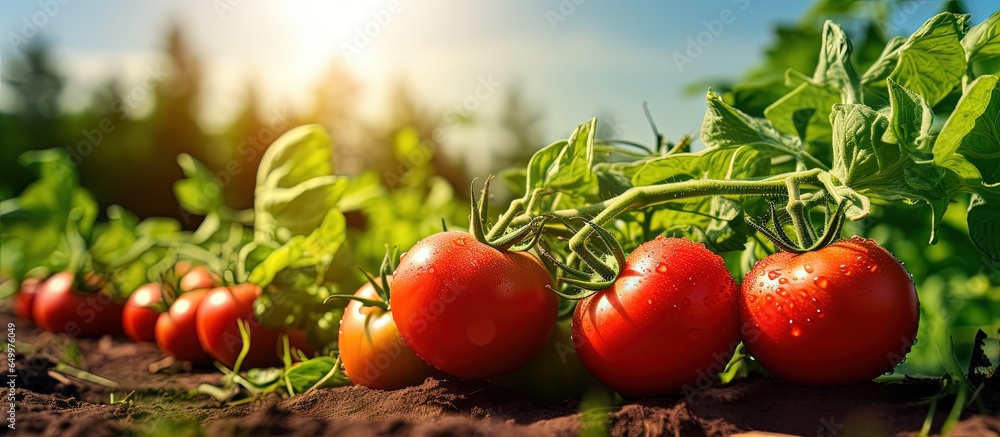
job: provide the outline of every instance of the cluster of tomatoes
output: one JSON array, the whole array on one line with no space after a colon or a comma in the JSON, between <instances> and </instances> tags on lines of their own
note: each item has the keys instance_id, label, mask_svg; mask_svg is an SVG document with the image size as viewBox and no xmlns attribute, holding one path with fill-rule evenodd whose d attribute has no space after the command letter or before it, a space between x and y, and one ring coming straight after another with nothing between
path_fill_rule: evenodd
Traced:
<instances>
[{"instance_id":1,"label":"cluster of tomatoes","mask_svg":"<svg viewBox=\"0 0 1000 437\"><path fill-rule=\"evenodd\" d=\"M838 241L822 249L798 254L780 252L759 261L738 286L721 257L699 244L684 239L658 237L632 251L614 285L578 302L572 318L572 346L586 370L606 386L630 398L678 392L714 377L727 365L740 341L762 366L777 377L792 382L817 385L845 384L869 380L897 366L914 343L919 316L917 296L911 279L901 263L874 241L856 237ZM558 297L550 290L552 279L544 265L529 253L500 251L463 232L444 232L424 239L403 256L394 275L388 278L389 305L385 305L370 284L361 289L346 310L341 325L339 347L346 372L353 382L374 388L389 389L420 383L427 377L442 373L470 379L490 379L507 375L537 359L557 325ZM550 376L558 377L558 369L549 369Z\"/></svg>"},{"instance_id":2,"label":"cluster of tomatoes","mask_svg":"<svg viewBox=\"0 0 1000 437\"><path fill-rule=\"evenodd\" d=\"M124 335L136 342L155 342L164 353L178 360L207 365L215 359L232 369L243 347L238 320L248 321L251 347L243 362L243 367L269 367L281 365L279 351L281 335L287 334L293 347L306 351L311 351L300 331L261 327L253 315L253 303L261 294L261 288L252 284L220 286L220 279L203 266L194 266L182 261L175 266L174 273L180 279L174 284L168 284L176 291L165 294L160 283L149 283L135 290L125 303L117 302L102 290L105 285L99 275L89 275L81 280L69 272L58 273L44 280L34 279L24 281L16 297L15 312L19 317L33 321L44 330L79 337L98 337L104 335Z\"/></svg>"},{"instance_id":3,"label":"cluster of tomatoes","mask_svg":"<svg viewBox=\"0 0 1000 437\"><path fill-rule=\"evenodd\" d=\"M355 383L378 389L392 389L419 384L429 377L447 374L466 379L501 379L535 365L544 376L527 381L556 381L573 372L574 363L591 377L623 395L637 397L678 392L715 377L731 359L739 343L768 371L786 381L818 385L844 384L869 380L898 365L915 341L920 309L912 281L902 264L874 241L857 237L841 240L821 249L798 254L781 251L762 260L737 284L721 257L689 239L659 237L638 247L628 257L618 278L609 288L578 301L569 326L556 320L560 304L548 269L531 253L502 251L461 232L443 232L424 239L403 255L394 273L361 288L345 308L337 343L346 375ZM16 301L15 312L47 330L85 338L122 333L136 341L155 341L165 353L179 360L205 364L214 360L233 368L243 346L237 320L249 321L251 347L243 367L279 366L281 335L288 335L292 346L309 353L310 349L299 330L264 328L253 317L253 303L262 291L257 285L219 286L219 278L206 269L178 262L178 293L163 293L157 282L138 288L123 305L100 293L101 279L93 275L80 280L70 273L59 273L43 281L25 281Z\"/></svg>"}]
</instances>

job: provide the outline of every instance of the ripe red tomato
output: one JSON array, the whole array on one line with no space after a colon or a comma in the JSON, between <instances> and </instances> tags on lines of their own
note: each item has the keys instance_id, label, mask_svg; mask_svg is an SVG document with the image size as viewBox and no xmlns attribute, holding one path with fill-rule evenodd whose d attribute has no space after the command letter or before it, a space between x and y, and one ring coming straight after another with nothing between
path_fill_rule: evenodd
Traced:
<instances>
[{"instance_id":1,"label":"ripe red tomato","mask_svg":"<svg viewBox=\"0 0 1000 437\"><path fill-rule=\"evenodd\" d=\"M220 283L220 279L205 266L196 266L191 268L185 273L181 277L179 284L180 292L186 292L202 289L209 289L215 287ZM177 270L181 271L185 269L179 267Z\"/></svg>"},{"instance_id":2,"label":"ripe red tomato","mask_svg":"<svg viewBox=\"0 0 1000 437\"><path fill-rule=\"evenodd\" d=\"M870 239L851 237L815 251L798 254L779 252L760 261L744 278L740 302L747 351L766 369L781 380L812 385L834 385L868 381L894 368L910 349L916 336L919 319L919 303L913 282L902 264L883 248Z\"/></svg>"},{"instance_id":3,"label":"ripe red tomato","mask_svg":"<svg viewBox=\"0 0 1000 437\"><path fill-rule=\"evenodd\" d=\"M704 245L679 238L665 238L661 236L638 247L628 256L622 273L611 287L580 301L574 313L572 332L578 355L585 366L601 382L624 396L635 397L665 394L681 390L686 386L693 386L701 379L714 377L728 362L739 341L739 321L736 284L721 258L707 249Z\"/></svg>"},{"instance_id":4,"label":"ripe red tomato","mask_svg":"<svg viewBox=\"0 0 1000 437\"><path fill-rule=\"evenodd\" d=\"M338 343L341 359L348 376L354 383L375 389L392 390L421 384L426 378L435 375L434 369L422 360L404 343L390 312L374 306L364 306L360 302L352 300L345 309L340 325ZM354 295L371 300L381 300L371 283L366 283Z\"/></svg>"},{"instance_id":5,"label":"ripe red tomato","mask_svg":"<svg viewBox=\"0 0 1000 437\"><path fill-rule=\"evenodd\" d=\"M123 331L127 337L137 342L154 341L154 329L160 313L155 307L162 304L162 296L159 284L155 283L150 283L137 288L125 303L122 316Z\"/></svg>"},{"instance_id":6,"label":"ripe red tomato","mask_svg":"<svg viewBox=\"0 0 1000 437\"><path fill-rule=\"evenodd\" d=\"M62 272L52 276L38 288L34 302L33 317L37 325L46 330L56 333L64 333L76 337L97 337L108 334L117 335L122 334L122 316L123 304L114 301L102 290L86 293L80 292L74 276L71 272Z\"/></svg>"},{"instance_id":7,"label":"ripe red tomato","mask_svg":"<svg viewBox=\"0 0 1000 437\"><path fill-rule=\"evenodd\" d=\"M500 251L476 240L469 234L458 232L443 232L421 240L402 258L394 277L390 303L393 318L404 340L419 357L440 370L459 377L473 379L498 377L516 370L533 359L547 342L555 323L558 304L557 296L545 287L552 281L541 261L526 253Z\"/></svg>"},{"instance_id":8,"label":"ripe red tomato","mask_svg":"<svg viewBox=\"0 0 1000 437\"><path fill-rule=\"evenodd\" d=\"M178 360L199 363L209 363L213 360L202 347L198 337L196 326L196 318L200 305L209 292L208 288L182 293L171 305L168 311L159 316L155 324L155 341L162 351Z\"/></svg>"},{"instance_id":9,"label":"ripe red tomato","mask_svg":"<svg viewBox=\"0 0 1000 437\"><path fill-rule=\"evenodd\" d=\"M242 364L242 368L275 367L283 365L279 354L282 330L263 327L253 314L253 302L262 292L259 286L252 284L241 284L228 287L218 287L211 290L202 301L195 315L197 336L205 352L231 369L234 366L243 345L237 321L241 319L250 322L250 350ZM293 331L288 333L291 345L309 354L311 350L305 342L301 332Z\"/></svg>"},{"instance_id":10,"label":"ripe red tomato","mask_svg":"<svg viewBox=\"0 0 1000 437\"><path fill-rule=\"evenodd\" d=\"M40 278L30 277L23 280L15 296L14 310L16 315L24 320L33 321L33 306L37 290L44 281Z\"/></svg>"}]
</instances>

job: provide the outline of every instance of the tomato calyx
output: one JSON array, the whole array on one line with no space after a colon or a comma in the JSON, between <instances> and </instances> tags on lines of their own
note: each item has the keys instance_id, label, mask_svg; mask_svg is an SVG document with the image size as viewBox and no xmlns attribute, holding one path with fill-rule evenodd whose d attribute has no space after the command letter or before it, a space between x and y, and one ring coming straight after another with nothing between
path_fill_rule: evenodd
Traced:
<instances>
[{"instance_id":1,"label":"tomato calyx","mask_svg":"<svg viewBox=\"0 0 1000 437\"><path fill-rule=\"evenodd\" d=\"M359 266L359 269L374 289L379 297L379 299L369 299L350 294L335 294L331 295L324 300L325 303L332 299L350 299L360 302L363 306L370 307L376 307L386 311L390 310L389 304L391 292L388 277L395 269L395 264L394 260L398 258L398 245L391 250L386 246L386 254L380 267L379 276L380 274L381 283L377 280L369 273Z\"/></svg>"},{"instance_id":2,"label":"tomato calyx","mask_svg":"<svg viewBox=\"0 0 1000 437\"><path fill-rule=\"evenodd\" d=\"M539 248L540 254L563 271L565 275L556 277L557 284L564 283L569 285L572 292L567 293L550 286L548 287L561 297L572 300L578 300L586 298L613 285L618 278L625 265L626 258L620 242L607 230L593 222L583 217L575 217L595 232L606 251L601 256L592 258L581 258L583 263L592 270L592 273L571 266L567 263L557 259L548 251L543 248ZM568 229L575 234L579 232L566 220L565 224Z\"/></svg>"},{"instance_id":3,"label":"tomato calyx","mask_svg":"<svg viewBox=\"0 0 1000 437\"><path fill-rule=\"evenodd\" d=\"M485 181L478 202L475 193L475 180L470 186L470 227L469 232L479 241L501 251L516 252L529 250L535 246L544 231L545 222L554 217L547 215L534 216L524 225L511 229L510 224L511 215L506 215L488 231L486 229L489 222L489 186L494 176L490 174Z\"/></svg>"},{"instance_id":4,"label":"tomato calyx","mask_svg":"<svg viewBox=\"0 0 1000 437\"><path fill-rule=\"evenodd\" d=\"M818 231L809 220L807 209L809 204L795 197L791 197L785 209L788 217L784 217L777 211L774 201L769 201L770 211L767 216L758 221L747 215L744 220L752 227L771 241L775 246L783 251L798 254L817 250L827 246L839 238L845 219L845 213L848 203L844 200L840 200L835 207L827 210L827 216L822 229ZM797 238L790 237L785 229L785 223L789 216Z\"/></svg>"}]
</instances>

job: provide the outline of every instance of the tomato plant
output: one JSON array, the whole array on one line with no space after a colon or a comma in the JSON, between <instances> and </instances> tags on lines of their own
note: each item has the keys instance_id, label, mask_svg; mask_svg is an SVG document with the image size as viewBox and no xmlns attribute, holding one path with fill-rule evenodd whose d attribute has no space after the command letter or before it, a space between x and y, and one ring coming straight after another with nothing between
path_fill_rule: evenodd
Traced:
<instances>
[{"instance_id":1,"label":"tomato plant","mask_svg":"<svg viewBox=\"0 0 1000 437\"><path fill-rule=\"evenodd\" d=\"M52 276L38 287L34 302L33 317L36 324L46 330L55 333L64 333L76 337L97 337L108 334L115 335L122 335L122 303L114 301L103 289L104 285L101 278L91 276L85 281L79 281L71 272L61 272Z\"/></svg>"},{"instance_id":2,"label":"tomato plant","mask_svg":"<svg viewBox=\"0 0 1000 437\"><path fill-rule=\"evenodd\" d=\"M353 299L346 307L340 324L338 345L345 372L352 382L371 388L386 390L418 385L435 373L434 369L418 357L404 342L388 308L385 297L391 295L389 289L392 282L392 276L384 275L378 279L378 289L374 282L366 283L353 295Z\"/></svg>"},{"instance_id":3,"label":"tomato plant","mask_svg":"<svg viewBox=\"0 0 1000 437\"><path fill-rule=\"evenodd\" d=\"M160 315L155 324L155 341L162 351L178 360L196 363L206 363L211 362L212 357L204 350L198 336L197 325L197 315L200 310L200 306L210 291L206 289L199 289L186 292L178 296L170 306L169 310Z\"/></svg>"},{"instance_id":4,"label":"tomato plant","mask_svg":"<svg viewBox=\"0 0 1000 437\"><path fill-rule=\"evenodd\" d=\"M402 257L393 281L394 292L389 299L393 317L404 340L418 356L438 369L461 378L493 378L512 372L532 360L545 344L554 326L558 304L557 297L546 289L552 282L547 270L538 259L526 253L499 250L479 241L472 235L460 232L443 232L423 239Z\"/></svg>"},{"instance_id":5,"label":"tomato plant","mask_svg":"<svg viewBox=\"0 0 1000 437\"><path fill-rule=\"evenodd\" d=\"M711 369L725 365L739 341L739 317L736 297L737 286L721 258L700 244L683 239L658 237L634 250L626 260L621 274L612 286L580 301L573 316L573 337L581 361L602 383L623 395L633 397L671 393L707 374L712 378Z\"/></svg>"},{"instance_id":6,"label":"tomato plant","mask_svg":"<svg viewBox=\"0 0 1000 437\"><path fill-rule=\"evenodd\" d=\"M128 338L138 342L150 342L155 340L154 332L157 321L164 306L160 283L150 283L140 287L134 291L124 305L122 316L123 331Z\"/></svg>"},{"instance_id":7,"label":"tomato plant","mask_svg":"<svg viewBox=\"0 0 1000 437\"><path fill-rule=\"evenodd\" d=\"M919 318L919 303L913 282L904 267L886 250L870 239L851 237L817 250L798 254L781 252L763 259L746 275L741 288L740 309L745 331L753 330L754 341L745 340L747 351L775 376L788 381L816 385L845 384L869 380L894 368L910 349L916 337Z\"/></svg>"}]
</instances>

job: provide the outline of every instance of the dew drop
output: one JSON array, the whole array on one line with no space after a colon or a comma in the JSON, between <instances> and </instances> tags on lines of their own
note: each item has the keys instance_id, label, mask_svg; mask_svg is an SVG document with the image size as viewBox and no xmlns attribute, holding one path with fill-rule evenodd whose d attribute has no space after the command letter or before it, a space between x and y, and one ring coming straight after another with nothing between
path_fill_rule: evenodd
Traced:
<instances>
[{"instance_id":1,"label":"dew drop","mask_svg":"<svg viewBox=\"0 0 1000 437\"><path fill-rule=\"evenodd\" d=\"M689 333L689 337L692 341L696 341L701 338L701 334L702 334L700 330L694 329L696 330L691 330Z\"/></svg>"},{"instance_id":2,"label":"dew drop","mask_svg":"<svg viewBox=\"0 0 1000 437\"><path fill-rule=\"evenodd\" d=\"M808 293L805 292L800 290L798 293L799 297L803 299L805 299L809 298ZM813 300L815 301L815 297Z\"/></svg>"},{"instance_id":3,"label":"dew drop","mask_svg":"<svg viewBox=\"0 0 1000 437\"><path fill-rule=\"evenodd\" d=\"M885 376L890 376L894 374L894 370L891 369L882 374Z\"/></svg>"},{"instance_id":4,"label":"dew drop","mask_svg":"<svg viewBox=\"0 0 1000 437\"><path fill-rule=\"evenodd\" d=\"M466 242L464 238L460 238L456 240L455 239L455 243L462 246L466 245Z\"/></svg>"},{"instance_id":5,"label":"dew drop","mask_svg":"<svg viewBox=\"0 0 1000 437\"><path fill-rule=\"evenodd\" d=\"M781 278L778 280L779 284L787 284L788 282L787 278Z\"/></svg>"},{"instance_id":6,"label":"dew drop","mask_svg":"<svg viewBox=\"0 0 1000 437\"><path fill-rule=\"evenodd\" d=\"M874 273L875 272L878 270L878 266L876 265L872 265L869 270Z\"/></svg>"},{"instance_id":7,"label":"dew drop","mask_svg":"<svg viewBox=\"0 0 1000 437\"><path fill-rule=\"evenodd\" d=\"M751 303L755 303L757 299L757 295L755 294L750 294L748 297L749 302Z\"/></svg>"},{"instance_id":8,"label":"dew drop","mask_svg":"<svg viewBox=\"0 0 1000 437\"><path fill-rule=\"evenodd\" d=\"M808 264L804 266L804 270L808 273L813 273L814 270L812 266Z\"/></svg>"},{"instance_id":9,"label":"dew drop","mask_svg":"<svg viewBox=\"0 0 1000 437\"><path fill-rule=\"evenodd\" d=\"M841 269L842 269L842 270L847 268L847 265L846 264L842 264L838 267Z\"/></svg>"},{"instance_id":10,"label":"dew drop","mask_svg":"<svg viewBox=\"0 0 1000 437\"><path fill-rule=\"evenodd\" d=\"M826 278L821 276L818 276L813 278L814 282L819 288L824 289L827 287L829 282Z\"/></svg>"},{"instance_id":11,"label":"dew drop","mask_svg":"<svg viewBox=\"0 0 1000 437\"><path fill-rule=\"evenodd\" d=\"M919 340L915 337L913 340L912 344L913 346L917 345L918 341Z\"/></svg>"},{"instance_id":12,"label":"dew drop","mask_svg":"<svg viewBox=\"0 0 1000 437\"><path fill-rule=\"evenodd\" d=\"M899 362L896 366L904 364L906 360L906 357L903 357Z\"/></svg>"},{"instance_id":13,"label":"dew drop","mask_svg":"<svg viewBox=\"0 0 1000 437\"><path fill-rule=\"evenodd\" d=\"M652 303L651 299L647 299L647 303L649 304L653 304Z\"/></svg>"},{"instance_id":14,"label":"dew drop","mask_svg":"<svg viewBox=\"0 0 1000 437\"><path fill-rule=\"evenodd\" d=\"M664 263L659 263L656 268L657 272L664 273L666 273L668 269L667 265Z\"/></svg>"},{"instance_id":15,"label":"dew drop","mask_svg":"<svg viewBox=\"0 0 1000 437\"><path fill-rule=\"evenodd\" d=\"M781 304L776 302L775 304L776 310L780 312L782 309Z\"/></svg>"},{"instance_id":16,"label":"dew drop","mask_svg":"<svg viewBox=\"0 0 1000 437\"><path fill-rule=\"evenodd\" d=\"M773 296L771 294L767 294L766 296L765 294L765 299L769 302L773 301Z\"/></svg>"},{"instance_id":17,"label":"dew drop","mask_svg":"<svg viewBox=\"0 0 1000 437\"><path fill-rule=\"evenodd\" d=\"M844 273L845 276L849 276L853 273L849 270Z\"/></svg>"},{"instance_id":18,"label":"dew drop","mask_svg":"<svg viewBox=\"0 0 1000 437\"><path fill-rule=\"evenodd\" d=\"M772 270L768 272L768 278L772 280L773 280L781 276L781 270L779 269L775 269L777 270Z\"/></svg>"},{"instance_id":19,"label":"dew drop","mask_svg":"<svg viewBox=\"0 0 1000 437\"><path fill-rule=\"evenodd\" d=\"M793 326L790 332L793 337L797 337L800 336L801 332L800 328L798 327Z\"/></svg>"},{"instance_id":20,"label":"dew drop","mask_svg":"<svg viewBox=\"0 0 1000 437\"><path fill-rule=\"evenodd\" d=\"M435 271L434 267L430 267L428 270L429 273L434 273Z\"/></svg>"},{"instance_id":21,"label":"dew drop","mask_svg":"<svg viewBox=\"0 0 1000 437\"><path fill-rule=\"evenodd\" d=\"M783 289L779 289L778 292L778 294L782 297L787 299L789 296L789 292Z\"/></svg>"}]
</instances>

